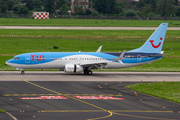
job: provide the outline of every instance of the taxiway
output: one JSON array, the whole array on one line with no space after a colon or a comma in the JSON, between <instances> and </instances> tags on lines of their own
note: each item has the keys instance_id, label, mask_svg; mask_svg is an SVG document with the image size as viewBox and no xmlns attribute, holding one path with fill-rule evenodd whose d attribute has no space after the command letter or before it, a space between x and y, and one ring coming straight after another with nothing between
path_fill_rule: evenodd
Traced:
<instances>
[{"instance_id":1,"label":"taxiway","mask_svg":"<svg viewBox=\"0 0 180 120\"><path fill-rule=\"evenodd\" d=\"M21 120L29 120L33 119L44 120L54 119L71 120L83 120L88 119L94 120L98 119L117 120L121 119L128 120L149 120L153 119L160 120L178 120L180 116L179 112L180 110L180 105L176 103L171 102L154 97L143 94L140 93L136 96L134 91L126 89L125 86L131 84L142 82L151 82L167 80L172 81L180 81L180 73L133 73L125 72L127 73L119 72L94 72L93 76L88 76L81 74L66 74L61 72L33 71L28 71L22 76L19 71L10 72L12 71L8 71L6 72L0 72L0 108L12 114L16 119Z\"/></svg>"}]
</instances>

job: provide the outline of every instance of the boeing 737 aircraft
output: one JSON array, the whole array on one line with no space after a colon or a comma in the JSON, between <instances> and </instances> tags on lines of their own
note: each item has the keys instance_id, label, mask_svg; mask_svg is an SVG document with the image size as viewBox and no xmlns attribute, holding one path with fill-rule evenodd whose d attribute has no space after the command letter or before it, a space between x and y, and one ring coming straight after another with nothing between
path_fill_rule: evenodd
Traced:
<instances>
[{"instance_id":1,"label":"boeing 737 aircraft","mask_svg":"<svg viewBox=\"0 0 180 120\"><path fill-rule=\"evenodd\" d=\"M168 23L162 23L144 44L144 45L139 48L130 51L116 52L100 52L102 47L101 45L98 50L95 52L44 52L30 53L26 53L18 55L11 59L7 61L6 60L6 64L12 67L16 68L16 70L21 70L21 74L24 74L24 69L58 69L65 72L70 73L79 73L84 72L84 74L91 75L92 73L91 69L116 69L137 66L144 64L152 63L152 62L160 59L164 56L162 49L167 29L168 25Z\"/></svg>"}]
</instances>

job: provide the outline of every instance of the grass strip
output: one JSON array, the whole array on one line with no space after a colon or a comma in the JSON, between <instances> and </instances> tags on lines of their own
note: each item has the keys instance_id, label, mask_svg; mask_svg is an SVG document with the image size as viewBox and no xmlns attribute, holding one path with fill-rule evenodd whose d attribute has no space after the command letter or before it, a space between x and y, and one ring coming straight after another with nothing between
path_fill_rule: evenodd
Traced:
<instances>
[{"instance_id":1,"label":"grass strip","mask_svg":"<svg viewBox=\"0 0 180 120\"><path fill-rule=\"evenodd\" d=\"M83 52L95 52L100 45L104 45L103 46L102 52L117 52L125 50L129 50L137 48L141 46L145 41L147 41L142 38L127 38L123 39L115 38L83 38L60 38L56 37L52 38L46 37L30 37L32 38L26 37L0 37L0 47L1 45L0 50L1 51L0 56L0 70L15 70L15 69L6 65L5 64L6 61L14 56L18 54L24 53L35 52L77 52L80 50ZM135 71L135 72L139 71L148 72L148 71L155 72L159 71L164 72L170 71L173 72L179 72L180 70L180 64L179 60L180 56L180 50L179 45L180 47L180 41L177 39L166 39L165 44L164 42L163 50L167 53L174 52L174 54L171 54L166 56L161 60L154 62L153 63L135 67L122 69L114 70L113 71ZM53 45L58 47L58 49L52 49ZM104 70L106 71L110 71L112 70Z\"/></svg>"},{"instance_id":2,"label":"grass strip","mask_svg":"<svg viewBox=\"0 0 180 120\"><path fill-rule=\"evenodd\" d=\"M4 111L0 109L0 113L6 113Z\"/></svg>"},{"instance_id":3,"label":"grass strip","mask_svg":"<svg viewBox=\"0 0 180 120\"><path fill-rule=\"evenodd\" d=\"M103 45L102 52L117 52L125 50L130 50L135 49L143 45L146 40L147 39L141 38L100 38L76 37L74 38L68 37L63 38L55 37L8 37L0 37L0 55L3 56L13 56L16 54L26 53L31 52L77 52L80 50L83 52L95 52L99 46ZM171 56L175 55L174 56L175 59L180 54L180 50L179 45L180 47L180 41L179 39L171 38L167 38L164 43L163 48L162 50L166 53L170 52L174 52L176 53L169 55ZM52 49L53 45L58 47L58 49Z\"/></svg>"},{"instance_id":4,"label":"grass strip","mask_svg":"<svg viewBox=\"0 0 180 120\"><path fill-rule=\"evenodd\" d=\"M140 83L126 86L126 88L137 91L138 92L144 93L150 95L160 98L167 100L174 101L172 102L180 103L180 82L156 82L158 83L154 82L156 83Z\"/></svg>"},{"instance_id":5,"label":"grass strip","mask_svg":"<svg viewBox=\"0 0 180 120\"><path fill-rule=\"evenodd\" d=\"M113 20L95 19L56 19L51 19L51 18L47 20L41 19L42 20L38 19L21 18L0 18L0 26L81 26L100 27L156 27L160 25L160 24L165 22L168 23L169 23L169 27L180 27L179 21L177 20Z\"/></svg>"}]
</instances>

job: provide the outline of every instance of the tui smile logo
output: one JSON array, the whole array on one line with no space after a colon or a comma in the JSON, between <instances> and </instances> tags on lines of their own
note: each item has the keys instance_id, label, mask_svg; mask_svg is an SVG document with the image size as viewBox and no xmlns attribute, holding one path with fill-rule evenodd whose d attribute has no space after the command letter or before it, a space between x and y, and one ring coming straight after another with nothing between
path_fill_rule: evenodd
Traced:
<instances>
[{"instance_id":1,"label":"tui smile logo","mask_svg":"<svg viewBox=\"0 0 180 120\"><path fill-rule=\"evenodd\" d=\"M154 40L151 40L149 41L154 48L158 48L161 44L161 43L160 41L158 45L154 45L153 41L154 43ZM164 39L162 38L161 36L160 40Z\"/></svg>"}]
</instances>

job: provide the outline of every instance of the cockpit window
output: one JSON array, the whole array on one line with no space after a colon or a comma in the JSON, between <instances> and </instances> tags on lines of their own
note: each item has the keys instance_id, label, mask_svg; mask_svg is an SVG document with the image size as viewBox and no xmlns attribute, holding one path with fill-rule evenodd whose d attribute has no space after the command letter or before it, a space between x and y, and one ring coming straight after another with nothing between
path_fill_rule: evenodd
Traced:
<instances>
[{"instance_id":1,"label":"cockpit window","mask_svg":"<svg viewBox=\"0 0 180 120\"><path fill-rule=\"evenodd\" d=\"M21 58L17 57L14 57L13 59L17 59L16 60Z\"/></svg>"}]
</instances>

